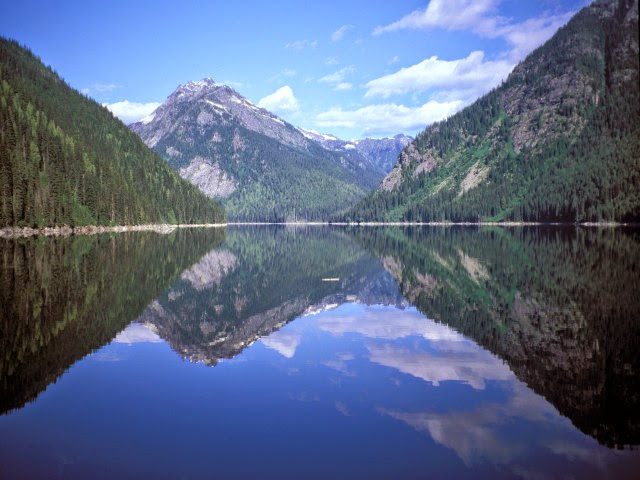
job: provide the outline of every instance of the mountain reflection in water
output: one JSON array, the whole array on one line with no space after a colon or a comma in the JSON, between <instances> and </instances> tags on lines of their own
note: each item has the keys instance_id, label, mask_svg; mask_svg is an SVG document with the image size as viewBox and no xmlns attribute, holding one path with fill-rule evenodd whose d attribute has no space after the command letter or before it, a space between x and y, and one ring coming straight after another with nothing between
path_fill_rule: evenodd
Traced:
<instances>
[{"instance_id":1,"label":"mountain reflection in water","mask_svg":"<svg viewBox=\"0 0 640 480\"><path fill-rule=\"evenodd\" d=\"M639 236L635 230L416 228L246 228L217 231L177 231L167 237L153 233L52 239L1 240L0 298L2 302L0 388L0 471L14 476L59 478L126 476L144 471L140 478L207 478L213 464L223 477L245 477L258 471L270 476L399 478L421 476L428 471L437 476L631 476L640 466L638 452L627 447L639 444L639 361L635 345L640 337ZM130 431L131 440L102 450L99 430ZM55 449L65 454L51 454L56 422L64 423L66 433ZM214 434L227 440L211 451L207 438ZM77 456L93 445L100 451L87 460ZM295 461L275 455L285 444ZM261 451L238 463L239 451ZM175 448L172 438L182 438L188 448ZM112 401L113 415L104 412L103 401Z\"/></svg>"}]
</instances>

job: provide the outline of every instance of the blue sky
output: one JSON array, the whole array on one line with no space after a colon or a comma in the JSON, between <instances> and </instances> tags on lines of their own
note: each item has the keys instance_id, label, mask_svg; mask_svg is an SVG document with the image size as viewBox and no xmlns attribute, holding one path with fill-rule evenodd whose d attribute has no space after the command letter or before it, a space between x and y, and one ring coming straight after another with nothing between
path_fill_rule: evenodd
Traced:
<instances>
[{"instance_id":1,"label":"blue sky","mask_svg":"<svg viewBox=\"0 0 640 480\"><path fill-rule=\"evenodd\" d=\"M207 77L230 85L253 102L270 109L294 125L331 133L345 139L388 136L401 132L414 135L430 123L449 116L498 84L521 58L552 35L570 16L587 4L589 0L454 0L280 1L118 1L24 1L3 5L0 34L25 44L73 86L107 105L127 123L148 114L180 84Z\"/></svg>"}]
</instances>

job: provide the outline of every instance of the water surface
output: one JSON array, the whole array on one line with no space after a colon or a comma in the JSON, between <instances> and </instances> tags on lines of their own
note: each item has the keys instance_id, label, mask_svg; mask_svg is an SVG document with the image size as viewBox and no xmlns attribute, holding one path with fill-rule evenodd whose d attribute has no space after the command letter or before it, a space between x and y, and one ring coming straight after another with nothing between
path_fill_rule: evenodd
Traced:
<instances>
[{"instance_id":1,"label":"water surface","mask_svg":"<svg viewBox=\"0 0 640 480\"><path fill-rule=\"evenodd\" d=\"M166 236L148 232L72 238L1 240L0 247L0 478L375 478L635 478L640 470L639 356L636 346L640 337L640 238L636 230L584 229L369 228L365 229L264 227L221 230L178 230Z\"/></svg>"}]
</instances>

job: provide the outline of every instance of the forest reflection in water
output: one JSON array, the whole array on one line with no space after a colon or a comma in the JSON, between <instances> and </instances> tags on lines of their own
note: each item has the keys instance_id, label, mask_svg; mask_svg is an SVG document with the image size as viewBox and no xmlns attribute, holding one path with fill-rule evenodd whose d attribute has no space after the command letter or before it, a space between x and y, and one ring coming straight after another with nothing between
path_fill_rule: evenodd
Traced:
<instances>
[{"instance_id":1,"label":"forest reflection in water","mask_svg":"<svg viewBox=\"0 0 640 480\"><path fill-rule=\"evenodd\" d=\"M635 345L640 337L639 234L636 230L568 228L326 228L238 227L227 230L178 230L169 235L146 233L48 239L1 240L0 407L5 414L0 420L0 470L25 473L17 451L28 432L46 435L42 430L16 430L32 411L46 411L49 390L74 392L84 387L75 370L105 368L105 360L128 359L144 345L152 349L136 360L110 362L124 377L137 375L137 388L151 395L160 386L133 373L148 364L161 365L179 357L189 360L178 368L171 363L163 373L167 388L174 386L172 414L180 418L226 409L227 414L251 426L249 411L269 407L269 415L295 427L288 436L319 449L318 428L346 429L350 459L332 467L344 472L378 472L381 478L418 471L426 460L440 458L442 449L456 454L441 466L443 475L459 469L509 476L532 473L605 475L613 470L624 476L639 466L637 451L618 450L640 444L638 401L640 361ZM205 421L188 433L194 453L204 431L223 428ZM204 384L216 385L216 398L189 398L189 389ZM307 417L327 401L340 418ZM265 433L257 425L244 430L257 444ZM288 476L296 466L276 464L270 472ZM225 368L235 368L241 387L226 376ZM375 466L383 460L397 469L384 473ZM170 408L154 395L152 401L158 411ZM369 456L377 447L387 452L378 460ZM318 462L317 458L301 452L300 462ZM96 373L95 380L108 384L109 375ZM121 467L130 472L135 462L131 458ZM239 404L225 405L225 392ZM336 473L326 464L317 474ZM291 410L290 401L303 406L303 411ZM197 478L206 471L194 469L190 476ZM193 363L216 367L200 371ZM420 451L412 464L408 451ZM188 456L174 456L175 467ZM68 476L77 475L71 467L62 470ZM156 471L169 477L170 467ZM173 408L190 399L184 410ZM286 391L286 400L272 398ZM96 463L85 467L96 473Z\"/></svg>"}]
</instances>

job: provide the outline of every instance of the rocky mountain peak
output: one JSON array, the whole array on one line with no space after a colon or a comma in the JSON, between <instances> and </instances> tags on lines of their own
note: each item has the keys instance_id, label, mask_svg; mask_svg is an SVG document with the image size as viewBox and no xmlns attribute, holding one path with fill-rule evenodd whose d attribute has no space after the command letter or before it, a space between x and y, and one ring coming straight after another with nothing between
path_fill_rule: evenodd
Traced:
<instances>
[{"instance_id":1,"label":"rocky mountain peak","mask_svg":"<svg viewBox=\"0 0 640 480\"><path fill-rule=\"evenodd\" d=\"M190 81L184 84L179 85L173 93L169 97L169 99L174 98L179 98L185 96L189 96L196 95L220 86L212 79L207 77L202 79L198 81Z\"/></svg>"},{"instance_id":2,"label":"rocky mountain peak","mask_svg":"<svg viewBox=\"0 0 640 480\"><path fill-rule=\"evenodd\" d=\"M178 87L159 108L139 122L132 124L131 128L143 137L148 146L153 147L163 138L173 133L184 134L194 126L210 129L237 125L298 148L304 147L306 141L303 135L294 128L272 113L255 105L229 86L216 83L211 77L196 81L191 81Z\"/></svg>"},{"instance_id":3,"label":"rocky mountain peak","mask_svg":"<svg viewBox=\"0 0 640 480\"><path fill-rule=\"evenodd\" d=\"M231 219L237 211L247 218L258 215L262 218L288 212L310 211L308 202L300 200L321 183L318 179L327 178L334 191L328 194L323 186L315 197L320 204L337 205L323 208L329 214L373 188L389 168L405 144L394 139L367 140L360 149L358 142L341 140L333 135L297 128L267 110L256 105L229 86L216 83L211 77L181 85L150 115L129 127L141 136L145 143L164 157L172 167L210 197L229 199L226 206ZM301 177L307 177L310 185L294 196L291 192L292 185L301 183ZM265 206L265 198L273 203L270 207Z\"/></svg>"},{"instance_id":4,"label":"rocky mountain peak","mask_svg":"<svg viewBox=\"0 0 640 480\"><path fill-rule=\"evenodd\" d=\"M209 77L206 77L198 81L190 81L186 84L181 86L183 88L193 90L201 89L218 86L213 79Z\"/></svg>"}]
</instances>

